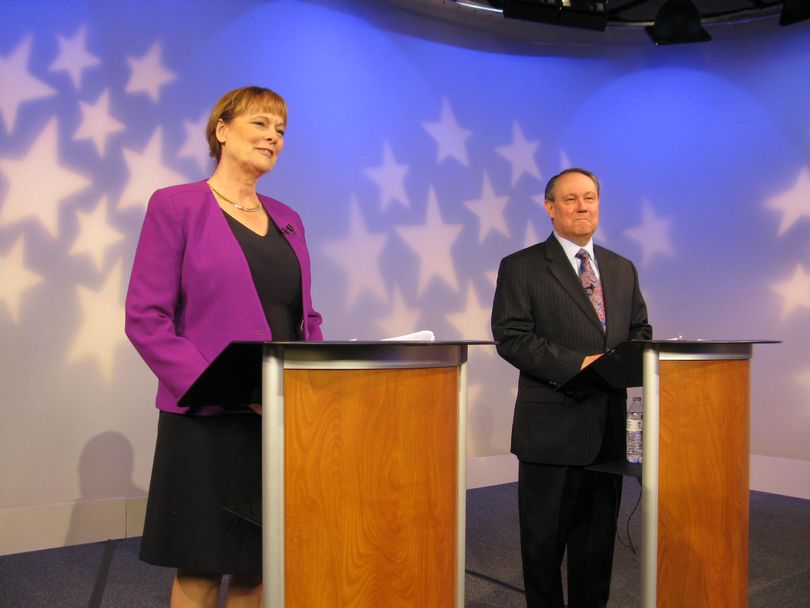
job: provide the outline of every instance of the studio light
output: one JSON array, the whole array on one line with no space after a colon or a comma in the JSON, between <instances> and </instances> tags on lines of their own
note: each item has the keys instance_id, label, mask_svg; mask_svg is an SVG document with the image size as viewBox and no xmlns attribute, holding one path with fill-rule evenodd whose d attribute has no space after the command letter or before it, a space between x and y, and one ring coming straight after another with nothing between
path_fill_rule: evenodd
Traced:
<instances>
[{"instance_id":1,"label":"studio light","mask_svg":"<svg viewBox=\"0 0 810 608\"><path fill-rule=\"evenodd\" d=\"M504 17L509 18L592 30L605 31L608 19L608 15L605 9L606 0L502 0L501 4Z\"/></svg>"},{"instance_id":2,"label":"studio light","mask_svg":"<svg viewBox=\"0 0 810 608\"><path fill-rule=\"evenodd\" d=\"M645 28L651 39L658 45L689 43L710 41L711 37L706 30L702 28L700 11L691 0L667 0L657 13L654 25Z\"/></svg>"},{"instance_id":3,"label":"studio light","mask_svg":"<svg viewBox=\"0 0 810 608\"><path fill-rule=\"evenodd\" d=\"M802 21L810 19L810 0L784 0L779 22L779 26L787 26Z\"/></svg>"}]
</instances>

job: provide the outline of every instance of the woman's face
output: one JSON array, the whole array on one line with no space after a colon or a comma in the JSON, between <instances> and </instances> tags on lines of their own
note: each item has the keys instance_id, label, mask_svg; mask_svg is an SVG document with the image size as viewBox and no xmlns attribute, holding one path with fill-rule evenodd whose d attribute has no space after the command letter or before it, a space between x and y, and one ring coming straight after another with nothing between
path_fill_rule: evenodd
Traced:
<instances>
[{"instance_id":1,"label":"woman's face","mask_svg":"<svg viewBox=\"0 0 810 608\"><path fill-rule=\"evenodd\" d=\"M227 163L239 168L246 173L259 176L270 171L274 166L284 144L285 123L280 116L270 113L256 112L236 116L228 124L221 120L217 126L216 135L222 145L220 163Z\"/></svg>"}]
</instances>

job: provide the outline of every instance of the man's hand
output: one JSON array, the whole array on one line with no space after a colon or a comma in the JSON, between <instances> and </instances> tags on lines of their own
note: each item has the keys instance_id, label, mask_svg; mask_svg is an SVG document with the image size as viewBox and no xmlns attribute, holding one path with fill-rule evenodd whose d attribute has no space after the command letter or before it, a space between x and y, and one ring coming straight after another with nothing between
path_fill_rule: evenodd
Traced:
<instances>
[{"instance_id":1,"label":"man's hand","mask_svg":"<svg viewBox=\"0 0 810 608\"><path fill-rule=\"evenodd\" d=\"M602 353L598 354L585 356L580 369L583 369L589 365L602 356Z\"/></svg>"},{"instance_id":2,"label":"man's hand","mask_svg":"<svg viewBox=\"0 0 810 608\"><path fill-rule=\"evenodd\" d=\"M262 405L260 404L249 404L248 407L255 413L259 415L262 415Z\"/></svg>"}]
</instances>

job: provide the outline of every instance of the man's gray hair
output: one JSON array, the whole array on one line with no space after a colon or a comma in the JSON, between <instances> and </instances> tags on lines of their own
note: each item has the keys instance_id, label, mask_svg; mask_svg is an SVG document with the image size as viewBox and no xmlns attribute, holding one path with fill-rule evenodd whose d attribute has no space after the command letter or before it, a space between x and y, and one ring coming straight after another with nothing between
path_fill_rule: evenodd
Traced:
<instances>
[{"instance_id":1,"label":"man's gray hair","mask_svg":"<svg viewBox=\"0 0 810 608\"><path fill-rule=\"evenodd\" d=\"M598 197L600 193L600 182L597 176L590 171L583 168L573 167L564 170L550 179L546 186L544 196L545 200L555 201L555 188L557 180L564 175L572 173L579 173L591 178L595 185Z\"/></svg>"}]
</instances>

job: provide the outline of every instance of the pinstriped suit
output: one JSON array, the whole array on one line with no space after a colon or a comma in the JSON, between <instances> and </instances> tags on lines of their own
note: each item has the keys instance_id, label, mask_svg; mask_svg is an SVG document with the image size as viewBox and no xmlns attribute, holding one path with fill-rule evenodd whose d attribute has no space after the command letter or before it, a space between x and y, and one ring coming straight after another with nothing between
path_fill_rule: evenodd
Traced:
<instances>
[{"instance_id":1,"label":"pinstriped suit","mask_svg":"<svg viewBox=\"0 0 810 608\"><path fill-rule=\"evenodd\" d=\"M615 509L621 488L611 476L583 472L582 466L623 457L624 445L625 391L585 391L566 396L554 389L578 371L585 356L600 353L629 339L653 336L635 269L630 261L600 246L594 247L605 302L607 329L605 334L594 309L560 243L553 234L545 241L508 256L501 261L492 312L492 329L499 354L521 371L513 422L511 450L520 460L521 540L528 606L562 606L559 572L563 549L569 544L569 607L606 605L615 528ZM591 548L587 559L575 544L581 541Z\"/></svg>"}]
</instances>

